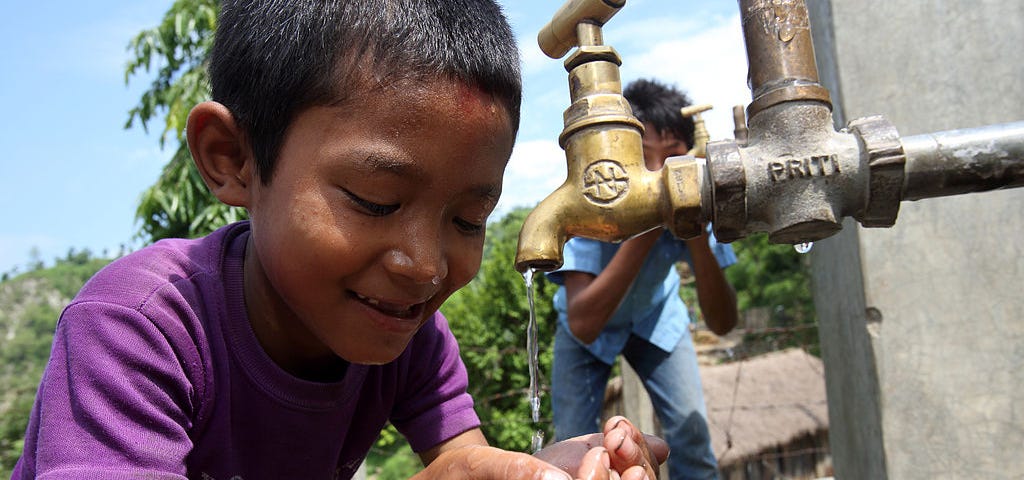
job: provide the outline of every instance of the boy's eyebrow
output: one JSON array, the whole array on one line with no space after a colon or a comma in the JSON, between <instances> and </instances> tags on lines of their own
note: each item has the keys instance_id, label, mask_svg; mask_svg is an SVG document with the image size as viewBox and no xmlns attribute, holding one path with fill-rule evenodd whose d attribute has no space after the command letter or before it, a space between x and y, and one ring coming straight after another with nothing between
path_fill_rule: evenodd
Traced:
<instances>
[{"instance_id":1,"label":"boy's eyebrow","mask_svg":"<svg viewBox=\"0 0 1024 480\"><path fill-rule=\"evenodd\" d=\"M376 172L383 172L393 174L397 176L418 176L421 178L426 175L426 171L419 165L413 162L404 161L383 155L372 153L367 155L366 160L372 170ZM472 188L471 191L474 195L481 197L488 201L496 201L500 196L500 185L490 184L481 184Z\"/></svg>"},{"instance_id":2,"label":"boy's eyebrow","mask_svg":"<svg viewBox=\"0 0 1024 480\"><path fill-rule=\"evenodd\" d=\"M481 197L490 202L495 202L499 199L500 195L500 190L499 186L495 185L482 185L477 187L472 190L474 194Z\"/></svg>"},{"instance_id":3,"label":"boy's eyebrow","mask_svg":"<svg viewBox=\"0 0 1024 480\"><path fill-rule=\"evenodd\" d=\"M371 153L366 156L366 161L373 171L385 172L403 176L408 175L421 176L426 173L421 167L413 162L398 160L392 157L375 153Z\"/></svg>"}]
</instances>

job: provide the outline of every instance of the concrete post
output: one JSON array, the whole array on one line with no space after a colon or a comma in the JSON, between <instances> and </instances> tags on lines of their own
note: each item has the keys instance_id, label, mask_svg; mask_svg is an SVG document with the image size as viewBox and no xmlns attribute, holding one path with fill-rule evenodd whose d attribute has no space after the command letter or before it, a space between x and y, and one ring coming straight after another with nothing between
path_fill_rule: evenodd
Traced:
<instances>
[{"instance_id":1,"label":"concrete post","mask_svg":"<svg viewBox=\"0 0 1024 480\"><path fill-rule=\"evenodd\" d=\"M830 419L830 440L837 479L1024 478L1024 409L1024 241L1024 189L903 203L895 228L866 230L849 221L839 235L818 243L812 252L813 284L825 365ZM905 135L986 125L1024 119L1024 3L1017 0L843 1L808 0L817 58L823 84L831 90L838 124L871 114L883 114Z\"/></svg>"}]
</instances>

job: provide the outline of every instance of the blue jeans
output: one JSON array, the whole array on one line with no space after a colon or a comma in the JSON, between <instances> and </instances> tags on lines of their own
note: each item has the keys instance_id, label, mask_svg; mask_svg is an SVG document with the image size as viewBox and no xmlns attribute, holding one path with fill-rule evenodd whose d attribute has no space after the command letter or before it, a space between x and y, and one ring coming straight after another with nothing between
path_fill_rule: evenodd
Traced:
<instances>
[{"instance_id":1,"label":"blue jeans","mask_svg":"<svg viewBox=\"0 0 1024 480\"><path fill-rule=\"evenodd\" d=\"M718 479L716 459L711 448L704 401L695 352L691 338L687 332L671 353L666 353L639 337L631 336L622 353L645 385L671 451L668 461L671 479ZM552 399L555 436L558 441L599 431L605 389L612 367L600 361L579 344L559 322L556 331L552 372Z\"/></svg>"}]
</instances>

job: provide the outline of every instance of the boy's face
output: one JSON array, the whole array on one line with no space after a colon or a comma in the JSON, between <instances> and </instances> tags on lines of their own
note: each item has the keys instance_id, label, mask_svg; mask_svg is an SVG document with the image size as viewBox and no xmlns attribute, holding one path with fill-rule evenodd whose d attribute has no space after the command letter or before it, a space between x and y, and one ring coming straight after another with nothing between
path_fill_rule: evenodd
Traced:
<instances>
[{"instance_id":1,"label":"boy's face","mask_svg":"<svg viewBox=\"0 0 1024 480\"><path fill-rule=\"evenodd\" d=\"M644 124L645 130L642 138L643 152L645 163L648 169L654 171L661 169L666 159L673 156L685 155L688 151L689 147L686 142L676 137L669 132L658 132L652 124L645 122Z\"/></svg>"},{"instance_id":2,"label":"boy's face","mask_svg":"<svg viewBox=\"0 0 1024 480\"><path fill-rule=\"evenodd\" d=\"M503 174L515 140L507 110L500 102L457 81L440 80L375 90L339 106L313 107L297 115L286 134L270 185L254 181L247 206L252 220L252 232L245 262L246 303L253 327L267 352L286 369L300 370L338 356L352 363L377 364L391 361L403 351L413 335L452 293L472 280L480 266L486 221L499 196Z\"/></svg>"}]
</instances>

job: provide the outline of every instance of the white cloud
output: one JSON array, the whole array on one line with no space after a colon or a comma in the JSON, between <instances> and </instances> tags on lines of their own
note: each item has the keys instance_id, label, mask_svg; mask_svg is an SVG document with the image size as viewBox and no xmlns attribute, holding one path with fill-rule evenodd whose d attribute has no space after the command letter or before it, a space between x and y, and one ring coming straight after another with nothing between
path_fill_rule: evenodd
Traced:
<instances>
[{"instance_id":1,"label":"white cloud","mask_svg":"<svg viewBox=\"0 0 1024 480\"><path fill-rule=\"evenodd\" d=\"M537 74L556 69L561 70L561 62L548 57L540 48L535 38L530 37L526 38L521 38L518 45L520 51L522 62L522 70L524 77Z\"/></svg>"},{"instance_id":2,"label":"white cloud","mask_svg":"<svg viewBox=\"0 0 1024 480\"><path fill-rule=\"evenodd\" d=\"M747 105L750 101L750 92L746 84L747 63L739 15L735 15L718 24L709 26L693 35L669 39L653 45L646 51L629 59L629 70L623 69L623 80L645 77L654 78L674 84L686 91L696 104L710 103L715 108L703 115L712 140L731 138L733 130L732 109L734 105Z\"/></svg>"},{"instance_id":3,"label":"white cloud","mask_svg":"<svg viewBox=\"0 0 1024 480\"><path fill-rule=\"evenodd\" d=\"M496 220L515 207L524 206L532 207L564 182L566 175L566 163L564 153L555 140L535 140L531 141L518 142L515 147L505 173L504 180L503 193L493 216Z\"/></svg>"}]
</instances>

